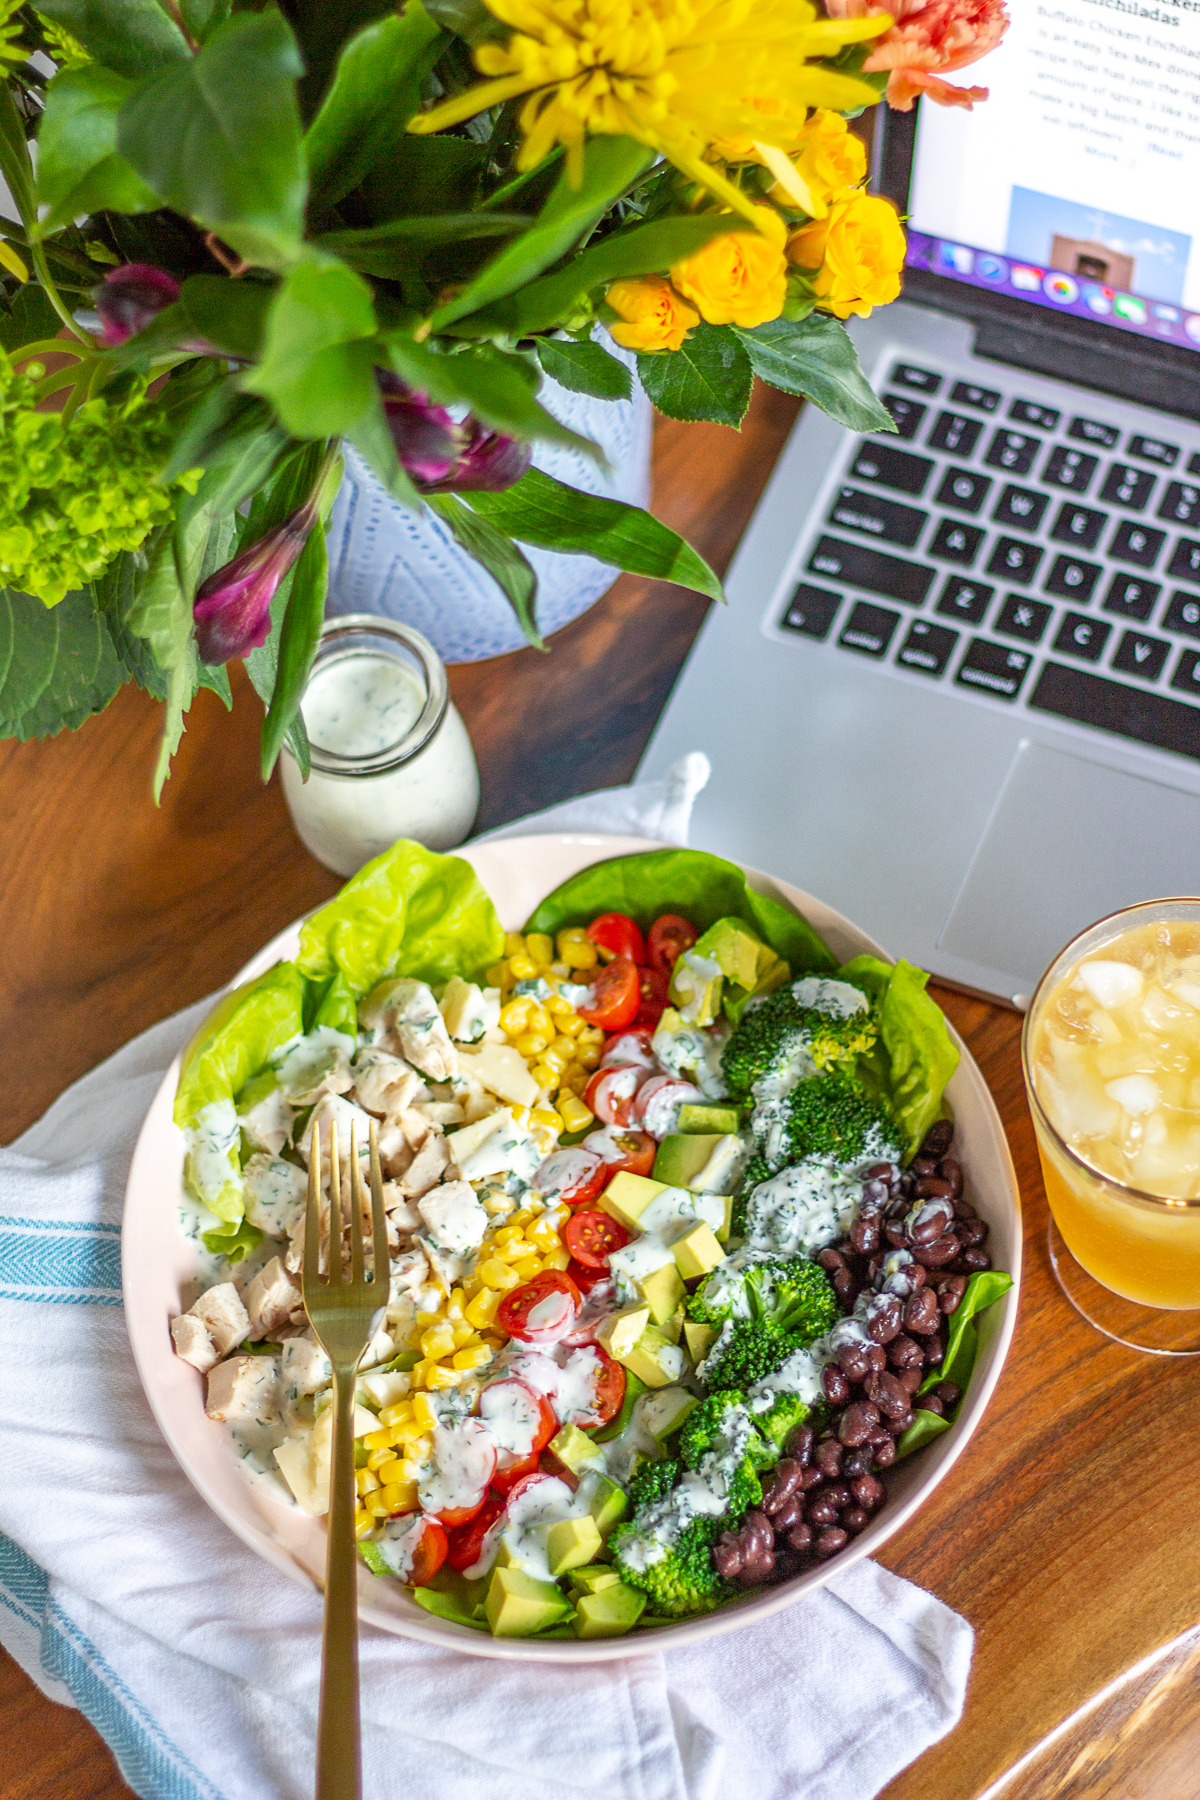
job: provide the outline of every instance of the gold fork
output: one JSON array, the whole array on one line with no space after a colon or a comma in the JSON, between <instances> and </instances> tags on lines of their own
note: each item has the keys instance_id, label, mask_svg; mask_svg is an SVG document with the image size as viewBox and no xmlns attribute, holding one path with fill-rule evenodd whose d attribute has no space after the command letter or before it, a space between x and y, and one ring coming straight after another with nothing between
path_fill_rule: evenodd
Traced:
<instances>
[{"instance_id":1,"label":"gold fork","mask_svg":"<svg viewBox=\"0 0 1200 1800\"><path fill-rule=\"evenodd\" d=\"M308 1320L332 1367L332 1429L328 1531L317 1764L316 1800L361 1800L361 1744L359 1698L354 1433L355 1382L361 1356L382 1322L388 1298L390 1273L376 1123L370 1121L370 1176L372 1231L372 1276L365 1274L362 1218L364 1195L353 1120L350 1145L351 1266L348 1279L343 1275L340 1167L335 1123L330 1135L329 1244L327 1279L320 1276L321 1147L317 1125L312 1130L301 1289Z\"/></svg>"}]
</instances>

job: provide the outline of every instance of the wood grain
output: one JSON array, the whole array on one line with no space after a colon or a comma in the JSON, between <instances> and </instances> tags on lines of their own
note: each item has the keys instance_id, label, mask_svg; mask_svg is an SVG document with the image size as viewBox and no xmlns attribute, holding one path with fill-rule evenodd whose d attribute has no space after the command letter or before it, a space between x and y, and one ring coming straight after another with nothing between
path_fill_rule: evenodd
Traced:
<instances>
[{"instance_id":1,"label":"wood grain","mask_svg":"<svg viewBox=\"0 0 1200 1800\"><path fill-rule=\"evenodd\" d=\"M1044 1247L1045 1209L1017 1060L1019 1019L998 1007L943 990L940 998L983 1068L1009 1130L1027 1214L1027 1272L1015 1346L984 1425L931 1502L887 1548L883 1561L964 1612L977 1629L976 1660L963 1724L886 1789L887 1800L975 1800L1022 1762L995 1800L1196 1800L1200 1721L1192 1627L1200 1616L1200 1536L1194 1528L1200 1437L1194 1428L1196 1371L1127 1353L1090 1332L1053 1288ZM41 744L0 746L7 851L0 867L0 1041L6 1051L0 1138L9 1141L70 1081L150 1024L222 984L265 939L339 885L294 839L277 785L257 781L258 704L241 681L229 716L210 693L200 696L160 811L148 796L159 713L143 695L127 690L80 734ZM556 636L548 657L529 651L452 671L452 686L479 753L483 783L480 825L498 824L533 808L630 777L705 611L705 603L666 585L623 578L586 616ZM655 449L655 508L724 569L794 418L795 403L760 388L740 436L719 427L659 426ZM80 1716L45 1701L10 1660L0 1657L0 1800L117 1800L128 1792L104 1746ZM1081 1715L1080 1709L1163 1646L1164 1656ZM847 1730L870 1696L847 1695Z\"/></svg>"}]
</instances>

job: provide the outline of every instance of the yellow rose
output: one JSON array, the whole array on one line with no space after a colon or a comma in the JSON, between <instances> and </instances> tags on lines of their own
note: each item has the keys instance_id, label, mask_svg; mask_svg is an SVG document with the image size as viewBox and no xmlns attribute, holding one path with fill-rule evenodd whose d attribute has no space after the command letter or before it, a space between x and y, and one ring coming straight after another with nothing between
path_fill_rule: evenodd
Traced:
<instances>
[{"instance_id":1,"label":"yellow rose","mask_svg":"<svg viewBox=\"0 0 1200 1800\"><path fill-rule=\"evenodd\" d=\"M778 318L786 300L787 260L782 247L784 235L778 215L763 208L763 214L770 233L741 232L715 238L697 252L672 267L671 278L675 286L695 304L704 320L713 324L731 323L749 328Z\"/></svg>"},{"instance_id":2,"label":"yellow rose","mask_svg":"<svg viewBox=\"0 0 1200 1800\"><path fill-rule=\"evenodd\" d=\"M625 323L609 326L612 338L623 347L642 352L653 352L679 349L691 328L699 323L699 315L683 301L666 280L658 276L619 279L610 284L605 295L608 304Z\"/></svg>"},{"instance_id":3,"label":"yellow rose","mask_svg":"<svg viewBox=\"0 0 1200 1800\"><path fill-rule=\"evenodd\" d=\"M792 164L819 211L815 216L823 216L831 200L862 184L866 176L866 150L862 141L850 131L844 118L828 110L819 110L812 115L804 128L799 153L791 158ZM777 203L786 204L789 198L782 184L778 182L768 196Z\"/></svg>"},{"instance_id":4,"label":"yellow rose","mask_svg":"<svg viewBox=\"0 0 1200 1800\"><path fill-rule=\"evenodd\" d=\"M813 284L819 307L843 319L853 314L868 317L874 305L887 304L899 295L906 240L894 207L885 200L856 191L833 205L827 217L804 227L788 241L788 257L803 269L817 270Z\"/></svg>"}]
</instances>

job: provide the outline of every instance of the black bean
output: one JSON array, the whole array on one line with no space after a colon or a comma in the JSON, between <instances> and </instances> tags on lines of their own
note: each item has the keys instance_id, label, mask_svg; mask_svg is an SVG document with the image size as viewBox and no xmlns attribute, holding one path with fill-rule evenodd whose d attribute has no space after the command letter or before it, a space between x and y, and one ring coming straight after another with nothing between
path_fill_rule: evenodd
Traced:
<instances>
[{"instance_id":1,"label":"black bean","mask_svg":"<svg viewBox=\"0 0 1200 1800\"><path fill-rule=\"evenodd\" d=\"M813 1546L814 1554L821 1560L826 1560L839 1552L849 1540L847 1532L831 1524L817 1534Z\"/></svg>"},{"instance_id":2,"label":"black bean","mask_svg":"<svg viewBox=\"0 0 1200 1800\"><path fill-rule=\"evenodd\" d=\"M891 1434L895 1437L899 1437L913 1423L914 1413L910 1406L903 1414L885 1417L884 1423Z\"/></svg>"},{"instance_id":3,"label":"black bean","mask_svg":"<svg viewBox=\"0 0 1200 1800\"><path fill-rule=\"evenodd\" d=\"M992 1260L989 1254L981 1248L972 1247L963 1251L959 1259L959 1267L964 1267L972 1273L990 1269L992 1265Z\"/></svg>"},{"instance_id":4,"label":"black bean","mask_svg":"<svg viewBox=\"0 0 1200 1800\"><path fill-rule=\"evenodd\" d=\"M836 1437L823 1438L818 1444L814 1460L822 1475L827 1479L831 1479L839 1474L842 1465L843 1445Z\"/></svg>"},{"instance_id":5,"label":"black bean","mask_svg":"<svg viewBox=\"0 0 1200 1800\"><path fill-rule=\"evenodd\" d=\"M930 1392L935 1395L942 1401L944 1408L950 1409L957 1405L961 1397L962 1390L956 1383L949 1381L939 1382Z\"/></svg>"},{"instance_id":6,"label":"black bean","mask_svg":"<svg viewBox=\"0 0 1200 1800\"><path fill-rule=\"evenodd\" d=\"M815 1438L812 1427L806 1423L793 1428L786 1440L784 1447L786 1457L799 1463L803 1469L811 1459Z\"/></svg>"},{"instance_id":7,"label":"black bean","mask_svg":"<svg viewBox=\"0 0 1200 1800\"><path fill-rule=\"evenodd\" d=\"M878 1371L885 1369L887 1365L886 1350L884 1346L870 1342L866 1348L870 1369Z\"/></svg>"},{"instance_id":8,"label":"black bean","mask_svg":"<svg viewBox=\"0 0 1200 1800\"><path fill-rule=\"evenodd\" d=\"M787 1534L787 1543L793 1551L802 1552L808 1550L812 1544L814 1535L811 1525L806 1522L802 1522L793 1527Z\"/></svg>"},{"instance_id":9,"label":"black bean","mask_svg":"<svg viewBox=\"0 0 1200 1800\"><path fill-rule=\"evenodd\" d=\"M887 1178L868 1177L863 1188L862 1207L864 1211L870 1208L882 1208L889 1197L889 1186Z\"/></svg>"},{"instance_id":10,"label":"black bean","mask_svg":"<svg viewBox=\"0 0 1200 1800\"><path fill-rule=\"evenodd\" d=\"M915 1185L915 1193L919 1199L939 1199L952 1202L953 1195L950 1183L931 1174L918 1180Z\"/></svg>"},{"instance_id":11,"label":"black bean","mask_svg":"<svg viewBox=\"0 0 1200 1800\"><path fill-rule=\"evenodd\" d=\"M907 1367L897 1371L897 1379L909 1394L915 1393L924 1377L924 1361L923 1357L920 1366Z\"/></svg>"},{"instance_id":12,"label":"black bean","mask_svg":"<svg viewBox=\"0 0 1200 1800\"><path fill-rule=\"evenodd\" d=\"M805 1510L807 1520L812 1524L819 1527L835 1524L840 1508L823 1492L813 1497L808 1503Z\"/></svg>"},{"instance_id":13,"label":"black bean","mask_svg":"<svg viewBox=\"0 0 1200 1800\"><path fill-rule=\"evenodd\" d=\"M827 1247L821 1250L817 1258L819 1265L832 1275L834 1271L845 1266L843 1257L834 1247Z\"/></svg>"},{"instance_id":14,"label":"black bean","mask_svg":"<svg viewBox=\"0 0 1200 1800\"><path fill-rule=\"evenodd\" d=\"M843 1445L853 1448L866 1444L879 1424L880 1416L877 1408L868 1402L855 1402L846 1408L839 1421L838 1438Z\"/></svg>"},{"instance_id":15,"label":"black bean","mask_svg":"<svg viewBox=\"0 0 1200 1800\"><path fill-rule=\"evenodd\" d=\"M855 1503L869 1512L877 1511L883 1504L886 1497L886 1492L882 1484L868 1472L856 1478L852 1484L852 1493Z\"/></svg>"},{"instance_id":16,"label":"black bean","mask_svg":"<svg viewBox=\"0 0 1200 1800\"><path fill-rule=\"evenodd\" d=\"M885 1294L870 1303L866 1321L866 1329L873 1342L880 1345L887 1345L900 1333L902 1318L902 1303L896 1295Z\"/></svg>"},{"instance_id":17,"label":"black bean","mask_svg":"<svg viewBox=\"0 0 1200 1800\"><path fill-rule=\"evenodd\" d=\"M829 1277L838 1303L848 1312L852 1306L856 1291L856 1285L849 1270L844 1264L834 1269Z\"/></svg>"},{"instance_id":18,"label":"black bean","mask_svg":"<svg viewBox=\"0 0 1200 1800\"><path fill-rule=\"evenodd\" d=\"M838 1367L851 1382L862 1382L872 1367L868 1345L860 1340L853 1340L838 1346L835 1356Z\"/></svg>"},{"instance_id":19,"label":"black bean","mask_svg":"<svg viewBox=\"0 0 1200 1800\"><path fill-rule=\"evenodd\" d=\"M937 1328L939 1313L937 1298L934 1292L926 1286L916 1290L906 1302L903 1313L903 1328L908 1333L923 1336L934 1332Z\"/></svg>"},{"instance_id":20,"label":"black bean","mask_svg":"<svg viewBox=\"0 0 1200 1800\"><path fill-rule=\"evenodd\" d=\"M777 1533L785 1534L803 1518L803 1502L800 1494L793 1494L773 1515L774 1525Z\"/></svg>"},{"instance_id":21,"label":"black bean","mask_svg":"<svg viewBox=\"0 0 1200 1800\"><path fill-rule=\"evenodd\" d=\"M864 1173L864 1178L869 1184L878 1181L890 1182L895 1172L895 1165L888 1162L881 1162L869 1166Z\"/></svg>"},{"instance_id":22,"label":"black bean","mask_svg":"<svg viewBox=\"0 0 1200 1800\"><path fill-rule=\"evenodd\" d=\"M959 1198L963 1191L963 1173L960 1163L952 1157L945 1157L940 1163L938 1172L943 1180L948 1183L955 1198Z\"/></svg>"},{"instance_id":23,"label":"black bean","mask_svg":"<svg viewBox=\"0 0 1200 1800\"><path fill-rule=\"evenodd\" d=\"M921 1410L929 1411L940 1416L944 1413L943 1403L937 1396L935 1391L931 1390L930 1392L921 1396L920 1404Z\"/></svg>"},{"instance_id":24,"label":"black bean","mask_svg":"<svg viewBox=\"0 0 1200 1800\"><path fill-rule=\"evenodd\" d=\"M913 1252L914 1259L927 1268L939 1268L960 1259L960 1248L957 1238L951 1233L940 1237L928 1244L921 1244L914 1247Z\"/></svg>"},{"instance_id":25,"label":"black bean","mask_svg":"<svg viewBox=\"0 0 1200 1800\"><path fill-rule=\"evenodd\" d=\"M888 1344L888 1360L891 1367L898 1370L923 1364L923 1354L918 1344L910 1337L901 1333Z\"/></svg>"},{"instance_id":26,"label":"black bean","mask_svg":"<svg viewBox=\"0 0 1200 1800\"><path fill-rule=\"evenodd\" d=\"M909 1397L907 1391L893 1375L887 1372L874 1372L865 1386L868 1399L879 1409L887 1422L909 1410Z\"/></svg>"},{"instance_id":27,"label":"black bean","mask_svg":"<svg viewBox=\"0 0 1200 1800\"><path fill-rule=\"evenodd\" d=\"M826 1397L833 1406L838 1407L847 1404L850 1398L850 1384L842 1370L834 1362L825 1365L822 1371L822 1386Z\"/></svg>"},{"instance_id":28,"label":"black bean","mask_svg":"<svg viewBox=\"0 0 1200 1800\"><path fill-rule=\"evenodd\" d=\"M944 1358L946 1346L946 1340L939 1331L929 1338L926 1345L926 1367L939 1365Z\"/></svg>"},{"instance_id":29,"label":"black bean","mask_svg":"<svg viewBox=\"0 0 1200 1800\"><path fill-rule=\"evenodd\" d=\"M727 1532L715 1544L713 1554L717 1570L723 1580L734 1580L741 1571L743 1560L740 1539L736 1534Z\"/></svg>"},{"instance_id":30,"label":"black bean","mask_svg":"<svg viewBox=\"0 0 1200 1800\"><path fill-rule=\"evenodd\" d=\"M970 1202L962 1198L955 1198L955 1215L961 1219L972 1218L976 1217L976 1210Z\"/></svg>"},{"instance_id":31,"label":"black bean","mask_svg":"<svg viewBox=\"0 0 1200 1800\"><path fill-rule=\"evenodd\" d=\"M873 1218L860 1214L851 1228L851 1241L856 1251L864 1255L872 1255L878 1250L880 1238L880 1228L878 1222Z\"/></svg>"},{"instance_id":32,"label":"black bean","mask_svg":"<svg viewBox=\"0 0 1200 1800\"><path fill-rule=\"evenodd\" d=\"M954 1235L964 1247L974 1247L984 1244L989 1234L989 1227L985 1221L977 1218L963 1221L956 1226Z\"/></svg>"},{"instance_id":33,"label":"black bean","mask_svg":"<svg viewBox=\"0 0 1200 1800\"><path fill-rule=\"evenodd\" d=\"M869 1445L847 1451L843 1459L841 1472L844 1478L852 1480L869 1473L871 1461Z\"/></svg>"},{"instance_id":34,"label":"black bean","mask_svg":"<svg viewBox=\"0 0 1200 1800\"><path fill-rule=\"evenodd\" d=\"M907 1237L904 1226L896 1220L889 1219L884 1225L884 1234L888 1242L895 1248L903 1247L906 1243Z\"/></svg>"},{"instance_id":35,"label":"black bean","mask_svg":"<svg viewBox=\"0 0 1200 1800\"><path fill-rule=\"evenodd\" d=\"M889 1467L894 1463L896 1456L895 1442L889 1435L886 1441L878 1444L874 1448L874 1466L881 1469Z\"/></svg>"},{"instance_id":36,"label":"black bean","mask_svg":"<svg viewBox=\"0 0 1200 1800\"><path fill-rule=\"evenodd\" d=\"M948 1120L940 1120L930 1127L926 1133L918 1152L922 1156L931 1158L936 1161L945 1156L949 1150L954 1137L954 1124Z\"/></svg>"},{"instance_id":37,"label":"black bean","mask_svg":"<svg viewBox=\"0 0 1200 1800\"><path fill-rule=\"evenodd\" d=\"M841 1513L841 1527L851 1535L857 1535L866 1528L870 1521L868 1514L859 1507L848 1507Z\"/></svg>"},{"instance_id":38,"label":"black bean","mask_svg":"<svg viewBox=\"0 0 1200 1800\"><path fill-rule=\"evenodd\" d=\"M822 1497L833 1503L839 1511L851 1503L852 1499L851 1487L844 1481L836 1481L825 1490Z\"/></svg>"},{"instance_id":39,"label":"black bean","mask_svg":"<svg viewBox=\"0 0 1200 1800\"><path fill-rule=\"evenodd\" d=\"M802 1493L810 1491L823 1483L824 1479L819 1469L810 1466L804 1469L797 1490Z\"/></svg>"},{"instance_id":40,"label":"black bean","mask_svg":"<svg viewBox=\"0 0 1200 1800\"><path fill-rule=\"evenodd\" d=\"M955 1311L960 1303L966 1287L967 1278L962 1275L948 1275L939 1282L938 1290L938 1304L943 1315L950 1315Z\"/></svg>"},{"instance_id":41,"label":"black bean","mask_svg":"<svg viewBox=\"0 0 1200 1800\"><path fill-rule=\"evenodd\" d=\"M923 1246L930 1244L943 1237L952 1222L952 1211L947 1203L934 1197L923 1205L913 1218L908 1221L909 1234L913 1244Z\"/></svg>"},{"instance_id":42,"label":"black bean","mask_svg":"<svg viewBox=\"0 0 1200 1800\"><path fill-rule=\"evenodd\" d=\"M936 1174L938 1166L937 1160L924 1155L918 1154L909 1165L909 1174L919 1180Z\"/></svg>"}]
</instances>

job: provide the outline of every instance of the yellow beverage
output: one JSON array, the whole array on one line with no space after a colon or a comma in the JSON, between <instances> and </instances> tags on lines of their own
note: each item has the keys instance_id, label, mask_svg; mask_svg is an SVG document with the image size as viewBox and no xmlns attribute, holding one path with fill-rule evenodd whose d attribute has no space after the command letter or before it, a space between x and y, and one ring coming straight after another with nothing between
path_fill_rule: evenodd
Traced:
<instances>
[{"instance_id":1,"label":"yellow beverage","mask_svg":"<svg viewBox=\"0 0 1200 1800\"><path fill-rule=\"evenodd\" d=\"M1027 1017L1023 1045L1026 1077L1049 1204L1064 1241L1079 1264L1104 1286L1142 1305L1172 1309L1200 1308L1200 900L1147 902L1094 926L1061 954L1042 980Z\"/></svg>"}]
</instances>

